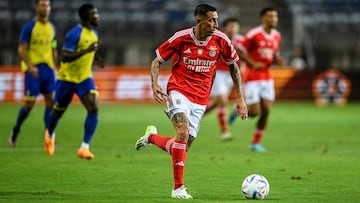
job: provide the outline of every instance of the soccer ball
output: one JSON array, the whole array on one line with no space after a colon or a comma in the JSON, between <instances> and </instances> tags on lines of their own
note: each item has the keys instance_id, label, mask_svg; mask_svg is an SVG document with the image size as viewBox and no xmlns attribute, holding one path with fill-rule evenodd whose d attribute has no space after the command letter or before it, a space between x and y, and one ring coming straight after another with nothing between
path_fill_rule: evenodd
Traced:
<instances>
[{"instance_id":1,"label":"soccer ball","mask_svg":"<svg viewBox=\"0 0 360 203\"><path fill-rule=\"evenodd\" d=\"M248 199L255 199L259 200L264 199L268 196L270 188L269 182L267 180L264 176L257 174L251 174L245 178L242 184L242 195Z\"/></svg>"}]
</instances>

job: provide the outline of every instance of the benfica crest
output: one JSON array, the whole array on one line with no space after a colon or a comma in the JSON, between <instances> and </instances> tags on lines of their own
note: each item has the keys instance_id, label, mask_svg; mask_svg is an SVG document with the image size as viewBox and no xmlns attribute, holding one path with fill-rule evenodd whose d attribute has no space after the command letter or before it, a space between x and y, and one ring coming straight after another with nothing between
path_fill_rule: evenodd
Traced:
<instances>
[{"instance_id":1,"label":"benfica crest","mask_svg":"<svg viewBox=\"0 0 360 203\"><path fill-rule=\"evenodd\" d=\"M216 53L217 47L213 46L212 45L209 49L209 56L211 57L215 57L216 55Z\"/></svg>"}]
</instances>

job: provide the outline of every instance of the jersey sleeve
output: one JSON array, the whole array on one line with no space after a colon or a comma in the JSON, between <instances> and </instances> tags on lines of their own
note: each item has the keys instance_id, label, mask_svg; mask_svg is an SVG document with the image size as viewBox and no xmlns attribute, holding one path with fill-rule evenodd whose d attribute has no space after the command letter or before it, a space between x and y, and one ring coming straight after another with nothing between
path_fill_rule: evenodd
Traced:
<instances>
[{"instance_id":1,"label":"jersey sleeve","mask_svg":"<svg viewBox=\"0 0 360 203\"><path fill-rule=\"evenodd\" d=\"M247 50L250 50L251 45L252 41L252 37L248 34L246 34L243 39L242 39L238 45L238 47L237 48L242 51L246 53L249 51Z\"/></svg>"},{"instance_id":2,"label":"jersey sleeve","mask_svg":"<svg viewBox=\"0 0 360 203\"><path fill-rule=\"evenodd\" d=\"M30 42L32 30L35 25L35 21L32 21L24 25L22 29L20 34L19 41L21 43L29 44Z\"/></svg>"},{"instance_id":3,"label":"jersey sleeve","mask_svg":"<svg viewBox=\"0 0 360 203\"><path fill-rule=\"evenodd\" d=\"M178 47L179 43L179 39L170 40L171 38L170 39L166 41L157 48L155 52L157 57L159 61L163 63L176 54Z\"/></svg>"},{"instance_id":4,"label":"jersey sleeve","mask_svg":"<svg viewBox=\"0 0 360 203\"><path fill-rule=\"evenodd\" d=\"M221 56L228 65L237 62L239 59L238 55L233 45L232 45L230 40L223 40L224 47L223 45Z\"/></svg>"},{"instance_id":5,"label":"jersey sleeve","mask_svg":"<svg viewBox=\"0 0 360 203\"><path fill-rule=\"evenodd\" d=\"M281 39L281 35L279 34L277 38L277 41L278 45L276 49L274 50L275 52L275 56L278 56L276 57L280 56L280 49Z\"/></svg>"},{"instance_id":6,"label":"jersey sleeve","mask_svg":"<svg viewBox=\"0 0 360 203\"><path fill-rule=\"evenodd\" d=\"M64 50L75 51L77 47L77 45L79 41L81 33L81 29L82 30L80 26L77 26L71 30L66 34L65 41L63 47Z\"/></svg>"}]
</instances>

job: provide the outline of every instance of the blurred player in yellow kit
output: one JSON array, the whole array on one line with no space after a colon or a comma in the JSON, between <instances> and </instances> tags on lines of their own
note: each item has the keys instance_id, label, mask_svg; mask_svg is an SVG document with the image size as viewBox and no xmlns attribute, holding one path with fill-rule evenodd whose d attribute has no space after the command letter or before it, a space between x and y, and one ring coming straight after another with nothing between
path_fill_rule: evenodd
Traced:
<instances>
[{"instance_id":1,"label":"blurred player in yellow kit","mask_svg":"<svg viewBox=\"0 0 360 203\"><path fill-rule=\"evenodd\" d=\"M98 25L99 16L98 11L92 4L83 4L79 9L79 16L81 20L81 23L75 26L67 33L63 49L61 66L58 75L58 80L56 84L55 95L55 101L54 109L48 118L47 127L45 131L44 144L45 151L50 155L54 155L55 145L55 140L54 131L59 120L72 100L73 94L77 94L77 95L88 112L85 120L85 127L83 141L78 151L79 158L93 159L94 155L89 151L89 145L97 127L98 119L98 93L92 75L92 68L94 60L99 67L103 68L104 66L102 59L96 54L99 40L97 31L93 29Z\"/></svg>"},{"instance_id":2,"label":"blurred player in yellow kit","mask_svg":"<svg viewBox=\"0 0 360 203\"><path fill-rule=\"evenodd\" d=\"M53 94L55 86L55 76L54 69L56 65L57 57L56 49L57 45L55 37L56 35L56 31L54 25L49 20L49 18L51 7L49 0L37 0L35 3L36 17L32 20L23 26L20 35L18 51L21 61L21 69L24 73L24 104L19 110L16 122L9 136L8 143L10 147L15 147L21 126L36 103L36 98L40 93L44 95L45 105L44 119L45 123L51 111L53 104Z\"/></svg>"}]
</instances>

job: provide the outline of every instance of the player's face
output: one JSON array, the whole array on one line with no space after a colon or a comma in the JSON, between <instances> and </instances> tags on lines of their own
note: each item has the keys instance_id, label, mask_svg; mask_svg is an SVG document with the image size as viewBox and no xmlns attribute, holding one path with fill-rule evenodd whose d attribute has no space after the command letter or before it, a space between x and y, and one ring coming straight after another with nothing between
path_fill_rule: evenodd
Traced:
<instances>
[{"instance_id":1,"label":"player's face","mask_svg":"<svg viewBox=\"0 0 360 203\"><path fill-rule=\"evenodd\" d=\"M99 19L99 14L97 9L95 8L89 11L89 15L90 23L91 25L96 27L98 25Z\"/></svg>"},{"instance_id":2,"label":"player's face","mask_svg":"<svg viewBox=\"0 0 360 203\"><path fill-rule=\"evenodd\" d=\"M203 35L204 36L211 36L215 31L218 27L218 15L216 11L210 11L207 13L207 17L203 18L200 23L201 23L202 26L200 26L201 32Z\"/></svg>"},{"instance_id":3,"label":"player's face","mask_svg":"<svg viewBox=\"0 0 360 203\"><path fill-rule=\"evenodd\" d=\"M39 17L44 18L49 16L51 8L50 1L48 0L40 0L36 5L36 12Z\"/></svg>"},{"instance_id":4,"label":"player's face","mask_svg":"<svg viewBox=\"0 0 360 203\"><path fill-rule=\"evenodd\" d=\"M277 11L268 11L263 17L262 19L264 24L267 26L271 27L272 28L276 27L278 22L278 15Z\"/></svg>"},{"instance_id":5,"label":"player's face","mask_svg":"<svg viewBox=\"0 0 360 203\"><path fill-rule=\"evenodd\" d=\"M224 28L225 35L226 33L230 39L233 39L231 38L240 32L240 27L239 23L235 22L229 22Z\"/></svg>"}]
</instances>

